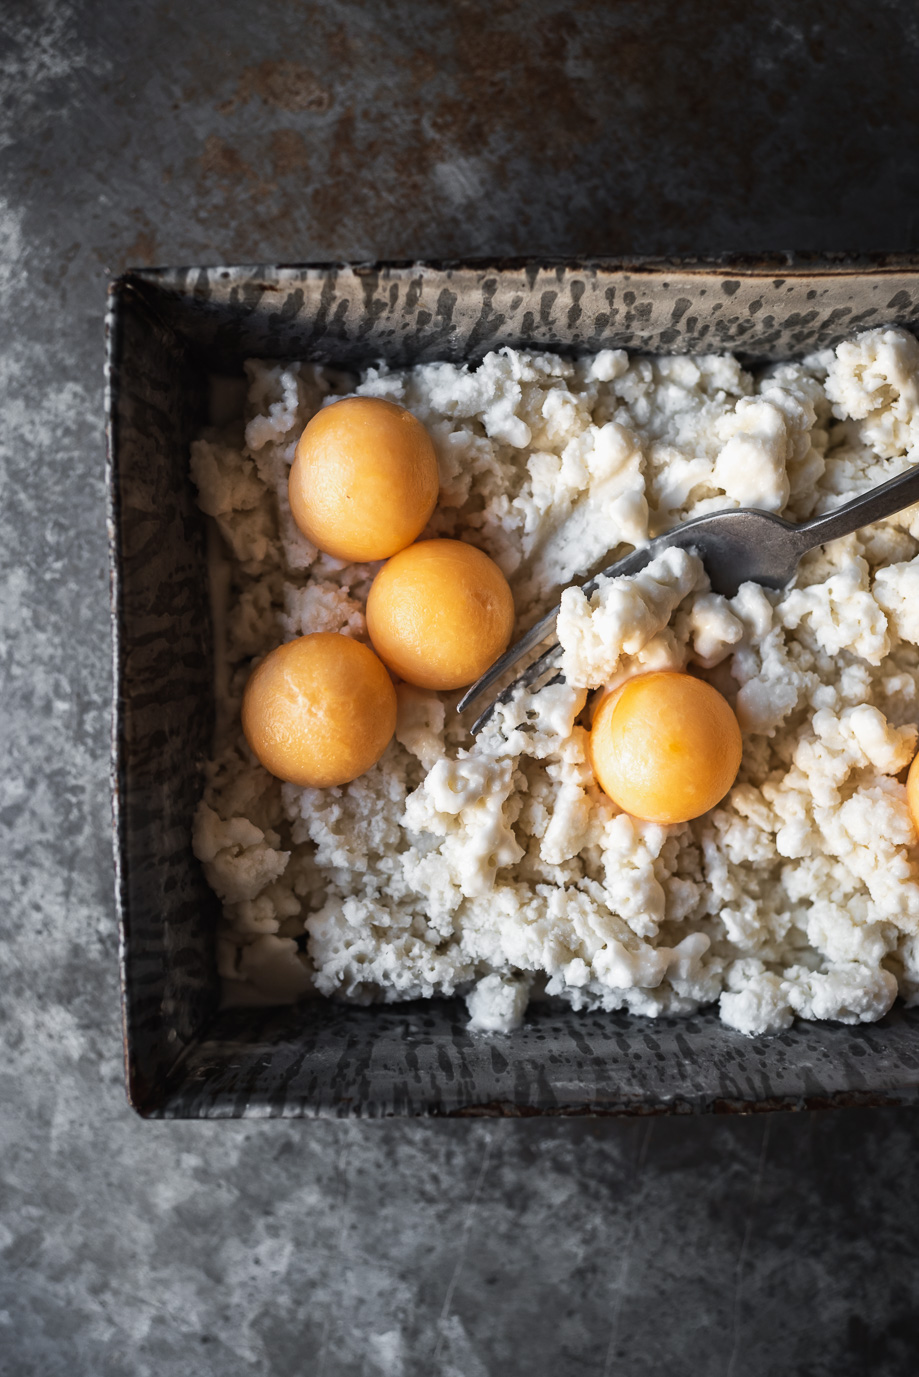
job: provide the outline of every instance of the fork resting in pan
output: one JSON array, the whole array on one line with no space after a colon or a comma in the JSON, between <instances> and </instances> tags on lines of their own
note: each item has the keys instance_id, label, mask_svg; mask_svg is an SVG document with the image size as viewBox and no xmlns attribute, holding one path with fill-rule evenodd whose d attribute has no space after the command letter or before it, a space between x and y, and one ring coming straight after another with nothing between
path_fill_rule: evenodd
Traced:
<instances>
[{"instance_id":1,"label":"fork resting in pan","mask_svg":"<svg viewBox=\"0 0 919 1377\"><path fill-rule=\"evenodd\" d=\"M603 579L637 573L666 548L692 549L702 560L713 591L731 597L748 580L778 591L791 580L803 555L819 545L851 533L919 502L919 464L905 473L866 492L837 509L797 525L775 515L755 509L730 509L692 519L659 536L579 586L590 597ZM498 703L508 702L519 689L530 686L551 669L562 653L554 633L559 608L557 604L468 689L456 708L460 713L482 698L520 662L545 642L550 642L522 672L483 707L471 729L475 734L485 725Z\"/></svg>"}]
</instances>

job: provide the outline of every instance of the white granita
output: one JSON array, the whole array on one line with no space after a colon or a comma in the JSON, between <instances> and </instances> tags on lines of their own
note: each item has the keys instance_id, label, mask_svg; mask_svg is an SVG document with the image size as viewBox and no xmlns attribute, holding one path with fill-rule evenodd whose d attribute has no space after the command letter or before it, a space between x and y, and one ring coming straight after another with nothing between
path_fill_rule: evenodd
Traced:
<instances>
[{"instance_id":1,"label":"white granita","mask_svg":"<svg viewBox=\"0 0 919 1377\"><path fill-rule=\"evenodd\" d=\"M406 404L431 432L440 463L440 500L425 535L466 538L496 559L514 588L520 632L547 610L567 585L679 522L719 508L749 504L801 521L916 463L919 440L919 343L900 328L869 330L832 350L752 376L731 357L631 358L616 350L577 360L503 349L473 367L438 362L394 373L380 366L353 380L312 365L250 362L247 424L207 433L193 445L192 477L225 542L224 582L229 585L219 736L195 826L194 847L224 908L218 955L228 997L245 1002L287 1002L309 991L362 1002L465 994L473 1026L493 1033L518 1026L530 997L558 997L576 1008L681 1014L718 1001L723 1020L750 1035L783 1029L796 1017L860 1022L881 1018L897 995L919 1001L919 847L901 779L915 749L919 714L919 507L812 553L781 595L748 583L730 600L711 592L701 561L692 552L666 551L635 577L604 581L592 597L568 588L559 621L565 680L505 703L476 741L455 715L456 697L399 685L396 736L377 766L348 786L320 791L279 784L255 762L239 731L240 694L254 662L280 641L318 630L366 639L365 602L377 565L349 566L316 552L291 523L286 477L301 429L320 406L349 390ZM620 812L595 785L587 757L588 694L643 670L693 666L731 700L744 733L744 759L734 788L712 813L679 827L642 823Z\"/></svg>"}]
</instances>

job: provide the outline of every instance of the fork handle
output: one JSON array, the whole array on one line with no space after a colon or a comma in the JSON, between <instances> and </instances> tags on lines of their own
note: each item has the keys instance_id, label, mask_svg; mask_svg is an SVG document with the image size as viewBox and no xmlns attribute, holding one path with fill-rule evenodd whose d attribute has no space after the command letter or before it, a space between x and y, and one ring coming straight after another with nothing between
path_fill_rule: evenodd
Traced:
<instances>
[{"instance_id":1,"label":"fork handle","mask_svg":"<svg viewBox=\"0 0 919 1377\"><path fill-rule=\"evenodd\" d=\"M828 541L847 535L872 522L883 519L919 502L919 462L906 472L867 492L828 513L801 524L795 530L800 554Z\"/></svg>"}]
</instances>

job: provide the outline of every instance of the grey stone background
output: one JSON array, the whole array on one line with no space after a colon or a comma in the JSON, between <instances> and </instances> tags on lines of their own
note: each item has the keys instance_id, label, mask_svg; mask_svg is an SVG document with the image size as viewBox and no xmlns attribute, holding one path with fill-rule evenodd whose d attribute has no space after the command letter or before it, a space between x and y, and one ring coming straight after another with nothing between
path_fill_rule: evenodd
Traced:
<instances>
[{"instance_id":1,"label":"grey stone background","mask_svg":"<svg viewBox=\"0 0 919 1377\"><path fill-rule=\"evenodd\" d=\"M279 0L0 0L0 345L2 864L0 1163L0 1372L11 1377L176 1377L308 1374L312 1377L564 1377L568 1374L693 1377L883 1377L917 1371L919 1123L907 1109L611 1122L142 1123L125 1108L121 1080L106 769L109 675L101 420L102 314L106 277L132 264L422 256L919 248L919 13L898 0L741 0L564 4L557 0L326 0L315 5Z\"/></svg>"}]
</instances>

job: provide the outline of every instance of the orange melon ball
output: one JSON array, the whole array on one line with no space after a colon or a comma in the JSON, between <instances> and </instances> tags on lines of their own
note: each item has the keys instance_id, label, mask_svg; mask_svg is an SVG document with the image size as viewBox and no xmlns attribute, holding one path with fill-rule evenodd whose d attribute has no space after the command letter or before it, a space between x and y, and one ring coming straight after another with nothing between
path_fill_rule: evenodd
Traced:
<instances>
[{"instance_id":1,"label":"orange melon ball","mask_svg":"<svg viewBox=\"0 0 919 1377\"><path fill-rule=\"evenodd\" d=\"M252 673L245 688L242 709L242 727L248 743L263 766L279 778L302 787L322 788L347 783L367 771L382 755L394 733L396 720L396 696L390 675L370 648L341 634L323 632L306 635L271 651Z\"/></svg>"},{"instance_id":2,"label":"orange melon ball","mask_svg":"<svg viewBox=\"0 0 919 1377\"><path fill-rule=\"evenodd\" d=\"M406 409L382 398L351 397L329 405L315 415L301 434L289 479L289 498L293 518L303 534L321 550L339 559L357 562L385 559L412 543L426 525L437 501L439 482L435 450L425 427Z\"/></svg>"},{"instance_id":3,"label":"orange melon ball","mask_svg":"<svg viewBox=\"0 0 919 1377\"><path fill-rule=\"evenodd\" d=\"M907 777L907 797L909 809L917 832L919 832L919 755L917 755L911 765Z\"/></svg>"},{"instance_id":4,"label":"orange melon ball","mask_svg":"<svg viewBox=\"0 0 919 1377\"><path fill-rule=\"evenodd\" d=\"M612 800L636 818L663 824L681 823L697 817L714 807L731 788L741 762L742 742L739 724L727 700L706 682L685 673L663 671L637 676L601 701L591 727L590 752L597 781Z\"/></svg>"},{"instance_id":5,"label":"orange melon ball","mask_svg":"<svg viewBox=\"0 0 919 1377\"><path fill-rule=\"evenodd\" d=\"M507 581L494 561L476 548L458 540L438 539L418 542L391 558L374 579L367 604L367 626L373 645L384 662L403 679L423 689L448 690L468 685L480 676L507 648L514 622L513 598Z\"/></svg>"}]
</instances>

